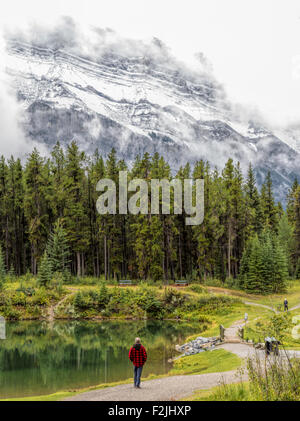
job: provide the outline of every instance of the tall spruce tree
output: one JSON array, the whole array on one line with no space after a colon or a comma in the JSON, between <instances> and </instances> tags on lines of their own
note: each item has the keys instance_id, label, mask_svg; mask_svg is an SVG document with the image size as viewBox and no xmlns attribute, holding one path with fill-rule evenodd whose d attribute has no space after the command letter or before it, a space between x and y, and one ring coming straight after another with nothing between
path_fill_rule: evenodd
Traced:
<instances>
[{"instance_id":1,"label":"tall spruce tree","mask_svg":"<svg viewBox=\"0 0 300 421\"><path fill-rule=\"evenodd\" d=\"M28 231L31 248L31 269L33 274L37 274L37 265L43 249L44 250L49 229L49 207L47 203L49 199L47 189L49 180L47 170L45 172L45 164L44 160L35 148L27 160L25 170L25 186L24 209L28 225Z\"/></svg>"},{"instance_id":2,"label":"tall spruce tree","mask_svg":"<svg viewBox=\"0 0 300 421\"><path fill-rule=\"evenodd\" d=\"M70 246L75 258L73 261L73 266L77 276L81 276L85 274L85 253L89 243L89 230L88 215L86 211L88 199L87 190L87 184L85 176L85 170L84 166L85 162L85 154L80 151L76 142L72 142L67 148L66 165L64 175L64 187L67 197L64 209L64 216L65 228Z\"/></svg>"},{"instance_id":3,"label":"tall spruce tree","mask_svg":"<svg viewBox=\"0 0 300 421\"><path fill-rule=\"evenodd\" d=\"M261 194L261 203L263 214L265 226L269 227L272 231L276 232L278 227L278 211L275 205L273 190L272 180L270 171L268 171L265 182L262 187Z\"/></svg>"},{"instance_id":4,"label":"tall spruce tree","mask_svg":"<svg viewBox=\"0 0 300 421\"><path fill-rule=\"evenodd\" d=\"M0 290L2 290L5 282L6 277L6 273L4 259L1 244L0 246Z\"/></svg>"},{"instance_id":5,"label":"tall spruce tree","mask_svg":"<svg viewBox=\"0 0 300 421\"><path fill-rule=\"evenodd\" d=\"M38 281L40 285L44 287L48 287L53 275L52 266L47 254L47 251L45 251L42 257L38 272Z\"/></svg>"},{"instance_id":6,"label":"tall spruce tree","mask_svg":"<svg viewBox=\"0 0 300 421\"><path fill-rule=\"evenodd\" d=\"M50 235L46 249L48 258L53 272L64 273L69 270L70 258L70 252L66 233L64 229L62 220L58 219L55 224L53 231Z\"/></svg>"}]
</instances>

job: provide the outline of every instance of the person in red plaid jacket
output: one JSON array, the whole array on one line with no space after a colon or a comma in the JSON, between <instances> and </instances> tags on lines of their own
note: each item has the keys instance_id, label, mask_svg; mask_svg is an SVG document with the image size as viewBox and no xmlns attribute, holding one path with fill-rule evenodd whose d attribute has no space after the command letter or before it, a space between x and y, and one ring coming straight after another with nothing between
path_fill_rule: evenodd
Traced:
<instances>
[{"instance_id":1,"label":"person in red plaid jacket","mask_svg":"<svg viewBox=\"0 0 300 421\"><path fill-rule=\"evenodd\" d=\"M147 359L147 354L146 350L142 344L140 338L136 338L135 340L135 344L130 348L129 355L129 359L133 362L134 368L134 387L136 388L140 388L140 383L143 366L145 363Z\"/></svg>"}]
</instances>

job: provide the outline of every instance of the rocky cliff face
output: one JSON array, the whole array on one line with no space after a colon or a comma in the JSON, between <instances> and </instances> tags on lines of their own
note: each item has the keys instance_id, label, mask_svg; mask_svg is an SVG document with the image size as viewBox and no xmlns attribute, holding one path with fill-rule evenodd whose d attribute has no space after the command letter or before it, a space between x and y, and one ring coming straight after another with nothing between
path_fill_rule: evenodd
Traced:
<instances>
[{"instance_id":1,"label":"rocky cliff face","mask_svg":"<svg viewBox=\"0 0 300 421\"><path fill-rule=\"evenodd\" d=\"M92 152L97 148L105 156L114 146L120 156L131 162L138 153L158 151L166 157L174 170L188 160L192 163L198 158L208 159L212 166L222 167L229 157L240 161L243 169L252 161L256 172L258 183L262 182L267 171L271 170L276 191L277 198L283 200L287 189L295 176L300 174L299 148L296 140L287 135L283 137L253 121L240 121L232 110L231 104L227 101L222 88L207 72L193 72L168 55L158 40L154 40L149 49L124 51L106 48L98 55L80 54L67 46L48 43L30 43L16 39L7 41L8 58L7 71L23 105L26 118L24 127L28 137L51 146L58 140L65 144L74 139L86 150Z\"/></svg>"}]
</instances>

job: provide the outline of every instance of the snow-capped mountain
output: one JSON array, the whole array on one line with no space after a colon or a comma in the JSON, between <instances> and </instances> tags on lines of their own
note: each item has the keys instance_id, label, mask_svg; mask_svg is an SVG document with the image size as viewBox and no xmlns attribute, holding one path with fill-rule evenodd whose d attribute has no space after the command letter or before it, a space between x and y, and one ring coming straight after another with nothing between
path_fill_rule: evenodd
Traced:
<instances>
[{"instance_id":1,"label":"snow-capped mountain","mask_svg":"<svg viewBox=\"0 0 300 421\"><path fill-rule=\"evenodd\" d=\"M165 156L174 170L187 161L193 162L201 158L208 159L212 166L222 167L229 157L239 161L245 170L251 161L255 169L259 185L263 182L266 172L271 170L278 199L284 200L286 192L295 176L300 175L299 142L286 132L284 138L255 121L241 120L235 113L222 88L206 70L192 71L172 57L163 45L156 38L149 47L135 48L138 44L122 49L109 46L92 54L80 51L72 47L51 42L27 42L16 38L8 40L7 47L8 55L7 72L23 106L26 119L24 127L28 137L51 146L58 141L67 143L75 138L86 151L92 152L97 147L104 156L115 146L119 156L131 162L138 153L157 151Z\"/></svg>"}]
</instances>

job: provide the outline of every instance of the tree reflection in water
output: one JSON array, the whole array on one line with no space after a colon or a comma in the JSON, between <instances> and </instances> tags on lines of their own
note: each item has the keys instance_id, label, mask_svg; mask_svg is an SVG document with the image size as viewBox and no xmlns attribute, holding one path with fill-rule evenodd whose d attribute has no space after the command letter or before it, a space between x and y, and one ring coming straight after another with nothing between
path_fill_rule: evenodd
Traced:
<instances>
[{"instance_id":1,"label":"tree reflection in water","mask_svg":"<svg viewBox=\"0 0 300 421\"><path fill-rule=\"evenodd\" d=\"M0 398L38 395L51 393L62 390L85 387L98 384L122 380L132 377L132 366L128 358L128 351L136 336L140 336L148 352L149 358L144 370L143 376L166 373L171 367L167 360L175 354L174 348L176 343L182 343L187 336L197 332L197 325L188 323L164 321L76 321L68 322L58 321L50 325L45 322L15 322L7 323L6 330L6 339L0 342Z\"/></svg>"}]
</instances>

